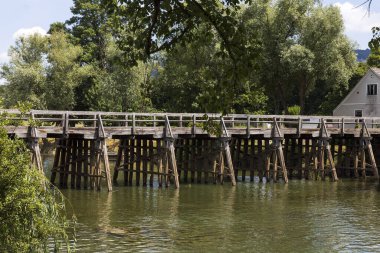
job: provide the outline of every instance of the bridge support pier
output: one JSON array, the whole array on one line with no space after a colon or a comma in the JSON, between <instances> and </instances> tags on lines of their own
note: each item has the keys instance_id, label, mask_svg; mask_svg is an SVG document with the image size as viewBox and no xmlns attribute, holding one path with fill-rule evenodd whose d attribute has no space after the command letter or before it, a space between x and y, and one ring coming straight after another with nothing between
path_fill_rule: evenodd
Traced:
<instances>
[{"instance_id":1,"label":"bridge support pier","mask_svg":"<svg viewBox=\"0 0 380 253\"><path fill-rule=\"evenodd\" d=\"M214 166L214 182L215 182L219 181L222 185L223 184L224 178L225 175L228 175L230 178L232 186L236 186L236 178L235 176L233 164L231 156L231 152L229 144L230 138L228 137L221 137L219 140L220 144L220 148L217 165L219 166ZM228 174L225 174L225 168L226 170L227 168ZM216 172L216 167L218 167L218 172Z\"/></svg>"},{"instance_id":2,"label":"bridge support pier","mask_svg":"<svg viewBox=\"0 0 380 253\"><path fill-rule=\"evenodd\" d=\"M316 180L319 174L324 181L326 175L325 164L326 156L327 154L327 159L329 163L331 171L331 176L333 181L338 181L338 179L334 161L332 154L331 147L329 141L331 138L327 130L324 119L322 119L320 131L319 136L317 142L313 142L313 151L312 160L313 168Z\"/></svg>"},{"instance_id":3,"label":"bridge support pier","mask_svg":"<svg viewBox=\"0 0 380 253\"><path fill-rule=\"evenodd\" d=\"M283 137L277 122L275 118L273 121L273 125L271 135L272 143L267 151L265 162L265 175L267 180L271 179L270 178L270 170L271 164L273 168L272 177L274 182L277 182L278 174L278 165L282 171L282 176L284 180L285 183L288 183L288 178L284 155L283 152L282 143Z\"/></svg>"},{"instance_id":4,"label":"bridge support pier","mask_svg":"<svg viewBox=\"0 0 380 253\"><path fill-rule=\"evenodd\" d=\"M51 183L55 184L57 173L59 174L59 186L63 188L68 188L69 181L72 188L80 189L81 188L88 189L86 188L101 190L101 179L104 178L107 180L107 187L108 191L112 191L112 185L110 179L108 151L106 145L106 140L88 140L76 138L71 138L67 139L63 138L58 140L53 163L53 167L51 171ZM83 180L83 186L82 183L82 178Z\"/></svg>"},{"instance_id":5,"label":"bridge support pier","mask_svg":"<svg viewBox=\"0 0 380 253\"><path fill-rule=\"evenodd\" d=\"M373 176L377 179L379 179L379 175L377 165L375 159L371 142L372 138L368 131L365 121L362 122L362 127L360 135L359 144L359 146L354 149L354 173L355 177L359 177L359 173L358 169L360 169L361 175L364 179L368 176L366 172L367 168L366 157L366 151L370 162L369 166L371 167Z\"/></svg>"},{"instance_id":6,"label":"bridge support pier","mask_svg":"<svg viewBox=\"0 0 380 253\"><path fill-rule=\"evenodd\" d=\"M39 140L36 134L36 130L35 127L29 127L28 131L29 135L28 141L28 145L31 151L31 165L35 165L39 171L43 173L43 166L41 154L39 144Z\"/></svg>"}]
</instances>

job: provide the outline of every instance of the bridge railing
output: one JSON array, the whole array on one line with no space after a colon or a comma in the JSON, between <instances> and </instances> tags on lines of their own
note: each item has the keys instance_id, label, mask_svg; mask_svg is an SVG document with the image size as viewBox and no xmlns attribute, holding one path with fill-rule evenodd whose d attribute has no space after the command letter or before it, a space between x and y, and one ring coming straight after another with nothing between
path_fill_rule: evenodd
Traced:
<instances>
[{"instance_id":1,"label":"bridge railing","mask_svg":"<svg viewBox=\"0 0 380 253\"><path fill-rule=\"evenodd\" d=\"M166 119L172 128L191 128L195 131L197 129L202 128L204 123L211 122L219 124L222 116L224 126L227 131L233 129L246 129L247 133L252 130L259 129L269 129L273 128L275 119L280 128L294 128L299 130L316 129L320 129L323 120L327 129L331 128L340 129L343 133L346 129L359 128L365 122L367 128L380 128L380 117L364 117L360 118L354 117L316 116L269 115L230 114L221 116L223 115L216 113L209 114L199 113L139 113L107 112L66 111L33 110L24 114L18 110L10 110L0 109L2 116L8 120L7 125L12 126L14 125L25 126L32 124L39 127L50 128L66 128L67 131L71 128L76 128L97 129L98 119L101 118L104 128L123 128L127 127L133 129L140 128L165 127Z\"/></svg>"}]
</instances>

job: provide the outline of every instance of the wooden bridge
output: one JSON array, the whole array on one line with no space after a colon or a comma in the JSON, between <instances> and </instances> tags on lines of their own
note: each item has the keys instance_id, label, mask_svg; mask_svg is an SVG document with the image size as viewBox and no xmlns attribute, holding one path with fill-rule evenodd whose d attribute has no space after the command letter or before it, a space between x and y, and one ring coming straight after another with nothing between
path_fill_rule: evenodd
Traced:
<instances>
[{"instance_id":1,"label":"wooden bridge","mask_svg":"<svg viewBox=\"0 0 380 253\"><path fill-rule=\"evenodd\" d=\"M17 137L27 140L32 151L32 161L39 170L43 171L39 143L39 139L52 138L56 139L56 148L51 177L51 182L63 187L100 189L102 177L106 179L108 190L119 183L119 172L123 173L124 185L152 185L156 177L159 185L169 186L172 182L177 189L181 182L218 183L228 180L235 186L237 180L272 180L276 182L280 177L286 184L289 178L322 179L329 177L333 182L342 177L379 177L376 161L380 159L380 118L329 117L315 116L253 115L230 114L232 115L175 113L127 113L60 111L41 111L35 110L25 113L15 110L0 110L2 117L6 119L6 130L11 138ZM108 155L107 142L110 138L118 140L117 155L112 179Z\"/></svg>"}]
</instances>

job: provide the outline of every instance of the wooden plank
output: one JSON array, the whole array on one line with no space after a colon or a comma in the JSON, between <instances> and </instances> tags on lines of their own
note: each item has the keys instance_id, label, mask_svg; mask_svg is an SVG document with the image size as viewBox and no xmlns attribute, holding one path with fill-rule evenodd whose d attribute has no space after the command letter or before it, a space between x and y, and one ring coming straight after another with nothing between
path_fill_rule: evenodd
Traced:
<instances>
[{"instance_id":1,"label":"wooden plank","mask_svg":"<svg viewBox=\"0 0 380 253\"><path fill-rule=\"evenodd\" d=\"M131 141L134 141L129 138L127 139L123 139L123 148L122 146L123 154L123 166L124 174L123 172L124 180L124 185L127 186L128 186L129 182L129 173L128 171L129 167L133 168L133 164L129 164L130 160L130 155L131 155L130 151L131 147Z\"/></svg>"},{"instance_id":2,"label":"wooden plank","mask_svg":"<svg viewBox=\"0 0 380 253\"><path fill-rule=\"evenodd\" d=\"M274 153L273 151L273 181L276 182L277 182L277 176L278 164L277 149Z\"/></svg>"},{"instance_id":3,"label":"wooden plank","mask_svg":"<svg viewBox=\"0 0 380 253\"><path fill-rule=\"evenodd\" d=\"M162 140L157 140L158 152L158 174L159 172L158 177L159 187L162 187L163 178L162 173L163 175L163 161L165 154L166 156L166 152L164 152L162 145Z\"/></svg>"},{"instance_id":4,"label":"wooden plank","mask_svg":"<svg viewBox=\"0 0 380 253\"><path fill-rule=\"evenodd\" d=\"M277 153L280 161L280 165L282 170L283 178L285 183L288 183L288 177L286 165L284 156L283 152L282 145L280 145L277 150Z\"/></svg>"},{"instance_id":5,"label":"wooden plank","mask_svg":"<svg viewBox=\"0 0 380 253\"><path fill-rule=\"evenodd\" d=\"M249 165L250 177L250 181L253 182L254 180L255 161L255 139L251 137L250 140L250 154Z\"/></svg>"},{"instance_id":6,"label":"wooden plank","mask_svg":"<svg viewBox=\"0 0 380 253\"><path fill-rule=\"evenodd\" d=\"M270 145L270 141L269 139L265 139L265 151L266 155L265 164L265 176L268 183L270 180L270 165L272 153Z\"/></svg>"},{"instance_id":7,"label":"wooden plank","mask_svg":"<svg viewBox=\"0 0 380 253\"><path fill-rule=\"evenodd\" d=\"M373 176L377 179L379 179L379 175L377 166L374 155L372 147L372 143L371 145L370 141L367 145L367 149L369 154L369 158L371 163L372 173L373 171Z\"/></svg>"},{"instance_id":8,"label":"wooden plank","mask_svg":"<svg viewBox=\"0 0 380 253\"><path fill-rule=\"evenodd\" d=\"M298 179L302 179L304 175L303 162L303 140L301 137L297 139L297 161Z\"/></svg>"},{"instance_id":9,"label":"wooden plank","mask_svg":"<svg viewBox=\"0 0 380 253\"><path fill-rule=\"evenodd\" d=\"M319 149L319 170L322 180L325 180L325 168L324 170L325 164L325 150L323 146L323 144Z\"/></svg>"},{"instance_id":10,"label":"wooden plank","mask_svg":"<svg viewBox=\"0 0 380 253\"><path fill-rule=\"evenodd\" d=\"M242 141L244 141L243 148L243 154L242 161L244 165L242 169L242 181L245 181L246 175L246 171L248 170L249 166L249 152L248 154L249 146L249 139L247 138Z\"/></svg>"},{"instance_id":11,"label":"wooden plank","mask_svg":"<svg viewBox=\"0 0 380 253\"><path fill-rule=\"evenodd\" d=\"M263 176L264 164L263 160L265 155L265 152L263 152L263 147L262 145L263 141L262 139L258 139L258 146L257 144L258 152L258 167L259 173L258 171L260 183L261 182L263 181Z\"/></svg>"},{"instance_id":12,"label":"wooden plank","mask_svg":"<svg viewBox=\"0 0 380 253\"><path fill-rule=\"evenodd\" d=\"M95 175L96 159L96 152L95 147L96 149L95 141L91 140L93 141L90 141L90 187L92 190L95 189L95 179L96 173Z\"/></svg>"},{"instance_id":13,"label":"wooden plank","mask_svg":"<svg viewBox=\"0 0 380 253\"><path fill-rule=\"evenodd\" d=\"M171 166L172 171L173 173L175 184L175 188L178 189L179 187L179 179L177 167L176 160L174 144L173 142L170 142L169 147L169 159Z\"/></svg>"},{"instance_id":14,"label":"wooden plank","mask_svg":"<svg viewBox=\"0 0 380 253\"><path fill-rule=\"evenodd\" d=\"M188 181L188 177L189 163L191 163L190 158L191 157L190 152L190 146L191 144L190 139L184 139L183 156L183 179L186 184Z\"/></svg>"},{"instance_id":15,"label":"wooden plank","mask_svg":"<svg viewBox=\"0 0 380 253\"><path fill-rule=\"evenodd\" d=\"M137 145L136 148L136 182L136 186L138 186L140 185L141 167L141 155L142 147L141 142L143 141L139 138L136 138Z\"/></svg>"},{"instance_id":16,"label":"wooden plank","mask_svg":"<svg viewBox=\"0 0 380 253\"><path fill-rule=\"evenodd\" d=\"M118 183L117 181L120 168L119 168L123 158L122 155L123 155L123 151L125 144L125 140L120 138L118 148L115 165L114 167L113 182L114 185L118 185Z\"/></svg>"},{"instance_id":17,"label":"wooden plank","mask_svg":"<svg viewBox=\"0 0 380 253\"><path fill-rule=\"evenodd\" d=\"M82 171L83 165L82 167L83 163L83 141L85 140L78 140L77 158L77 162L76 169L77 167L76 180L76 188L79 189L81 188L81 178L83 174L83 169Z\"/></svg>"},{"instance_id":18,"label":"wooden plank","mask_svg":"<svg viewBox=\"0 0 380 253\"><path fill-rule=\"evenodd\" d=\"M203 161L202 166L204 171L204 180L205 184L208 184L209 180L209 175L208 171L210 166L209 164L209 160L211 155L211 151L212 147L210 146L211 142L211 140L207 139L204 140L203 153Z\"/></svg>"},{"instance_id":19,"label":"wooden plank","mask_svg":"<svg viewBox=\"0 0 380 253\"><path fill-rule=\"evenodd\" d=\"M202 179L202 157L203 143L203 139L196 139L197 147L196 165L197 175L197 183L201 183Z\"/></svg>"},{"instance_id":20,"label":"wooden plank","mask_svg":"<svg viewBox=\"0 0 380 253\"><path fill-rule=\"evenodd\" d=\"M310 152L310 140L311 139L307 138L303 141L305 141L305 148L304 159L304 177L305 179L309 179L310 173L310 159L311 161Z\"/></svg>"},{"instance_id":21,"label":"wooden plank","mask_svg":"<svg viewBox=\"0 0 380 253\"><path fill-rule=\"evenodd\" d=\"M130 170L128 180L128 185L131 186L132 186L133 180L133 169L135 165L135 139L130 139L129 152L129 156L130 162L129 166Z\"/></svg>"},{"instance_id":22,"label":"wooden plank","mask_svg":"<svg viewBox=\"0 0 380 253\"><path fill-rule=\"evenodd\" d=\"M143 139L142 142L142 161L143 179L143 186L147 186L147 180L148 162L148 154L147 156L148 148L148 141L147 139Z\"/></svg>"},{"instance_id":23,"label":"wooden plank","mask_svg":"<svg viewBox=\"0 0 380 253\"><path fill-rule=\"evenodd\" d=\"M190 177L191 175L191 183L194 183L195 179L196 162L196 139L192 138L194 139L191 139L191 170Z\"/></svg>"},{"instance_id":24,"label":"wooden plank","mask_svg":"<svg viewBox=\"0 0 380 253\"><path fill-rule=\"evenodd\" d=\"M110 169L108 153L106 138L105 140L104 138L101 142L102 147L102 151L104 163L105 175L107 184L107 188L109 192L111 192L113 188L112 185Z\"/></svg>"},{"instance_id":25,"label":"wooden plank","mask_svg":"<svg viewBox=\"0 0 380 253\"><path fill-rule=\"evenodd\" d=\"M67 150L68 140L66 139L62 139L61 142L61 147L60 160L59 179L59 183L60 187L63 187L64 182L65 168Z\"/></svg>"},{"instance_id":26,"label":"wooden plank","mask_svg":"<svg viewBox=\"0 0 380 253\"><path fill-rule=\"evenodd\" d=\"M344 174L343 161L343 151L344 139L340 138L339 139L338 145L337 162L337 168L340 173L340 175L342 175ZM347 149L347 144L346 146L346 151Z\"/></svg>"},{"instance_id":27,"label":"wooden plank","mask_svg":"<svg viewBox=\"0 0 380 253\"><path fill-rule=\"evenodd\" d=\"M366 160L365 151L364 147L361 147L360 151L361 163L361 168L362 176L365 180L366 176Z\"/></svg>"},{"instance_id":28,"label":"wooden plank","mask_svg":"<svg viewBox=\"0 0 380 253\"><path fill-rule=\"evenodd\" d=\"M73 147L72 151L71 168L71 187L73 190L76 186L75 183L77 171L77 167L78 145L78 141L77 139L73 139L72 142Z\"/></svg>"},{"instance_id":29,"label":"wooden plank","mask_svg":"<svg viewBox=\"0 0 380 253\"><path fill-rule=\"evenodd\" d=\"M330 145L327 143L325 147L326 149L328 159L330 164L332 175L332 180L334 181L338 181L337 173L336 170L333 157L332 158L331 148L330 150Z\"/></svg>"},{"instance_id":30,"label":"wooden plank","mask_svg":"<svg viewBox=\"0 0 380 253\"><path fill-rule=\"evenodd\" d=\"M152 188L153 187L154 179L154 159L155 155L154 150L154 141L155 140L151 139L149 141L149 171L150 175L149 180L149 184Z\"/></svg>"},{"instance_id":31,"label":"wooden plank","mask_svg":"<svg viewBox=\"0 0 380 253\"><path fill-rule=\"evenodd\" d=\"M62 143L61 139L59 139L55 141L56 146L55 151L53 164L50 181L53 185L55 184L56 174L59 166L60 156L62 148Z\"/></svg>"},{"instance_id":32,"label":"wooden plank","mask_svg":"<svg viewBox=\"0 0 380 253\"><path fill-rule=\"evenodd\" d=\"M294 172L295 167L297 166L296 157L296 141L298 141L294 138L291 139L290 150L290 160L289 165L290 163L289 172L289 178L293 178Z\"/></svg>"},{"instance_id":33,"label":"wooden plank","mask_svg":"<svg viewBox=\"0 0 380 253\"><path fill-rule=\"evenodd\" d=\"M70 172L70 162L72 158L72 141L70 138L67 143L66 159L65 161L63 182L61 187L63 188L67 188L68 186L68 176Z\"/></svg>"},{"instance_id":34,"label":"wooden plank","mask_svg":"<svg viewBox=\"0 0 380 253\"><path fill-rule=\"evenodd\" d=\"M89 142L88 140L84 140L84 189L86 189L88 188L89 170Z\"/></svg>"}]
</instances>

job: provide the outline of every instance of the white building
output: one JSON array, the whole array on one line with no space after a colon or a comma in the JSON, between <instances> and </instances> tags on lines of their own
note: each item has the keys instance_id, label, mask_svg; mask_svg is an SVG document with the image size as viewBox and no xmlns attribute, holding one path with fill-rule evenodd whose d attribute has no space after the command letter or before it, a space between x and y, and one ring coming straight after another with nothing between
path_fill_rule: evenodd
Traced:
<instances>
[{"instance_id":1,"label":"white building","mask_svg":"<svg viewBox=\"0 0 380 253\"><path fill-rule=\"evenodd\" d=\"M345 116L368 117L380 117L380 77L380 68L370 68L366 74L356 85L351 91L335 109L334 108L333 115L336 116Z\"/></svg>"}]
</instances>

